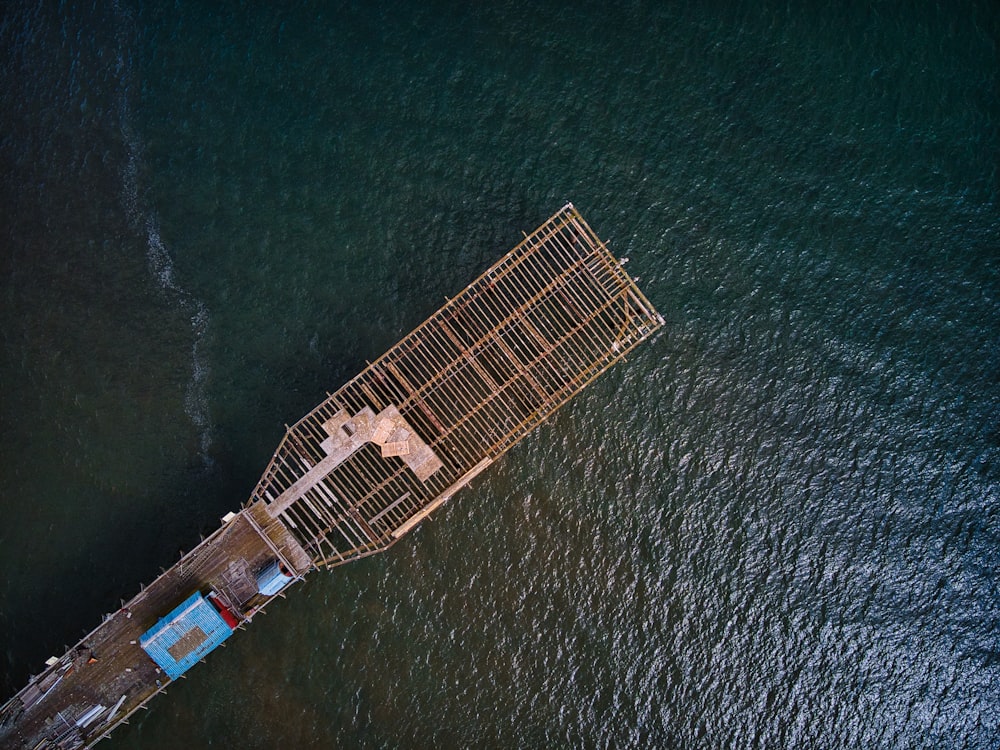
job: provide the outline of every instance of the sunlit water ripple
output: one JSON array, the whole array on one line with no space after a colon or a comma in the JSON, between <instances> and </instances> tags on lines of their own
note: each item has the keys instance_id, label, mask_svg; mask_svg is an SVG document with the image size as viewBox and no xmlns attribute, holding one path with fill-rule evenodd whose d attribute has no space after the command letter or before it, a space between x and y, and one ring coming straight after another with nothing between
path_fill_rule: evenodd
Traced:
<instances>
[{"instance_id":1,"label":"sunlit water ripple","mask_svg":"<svg viewBox=\"0 0 1000 750\"><path fill-rule=\"evenodd\" d=\"M546 4L529 15L518 8L302 5L284 11L174 4L137 10L13 7L0 24L4 258L0 563L0 685L12 695L48 656L73 641L246 498L284 428L424 318L566 200L574 201L669 321L664 329L389 553L311 578L105 745L147 748L233 744L249 747L995 747L1000 733L1000 481L1000 212L997 208L999 13L988 3L867 10L752 3L710 8Z\"/></svg>"}]
</instances>

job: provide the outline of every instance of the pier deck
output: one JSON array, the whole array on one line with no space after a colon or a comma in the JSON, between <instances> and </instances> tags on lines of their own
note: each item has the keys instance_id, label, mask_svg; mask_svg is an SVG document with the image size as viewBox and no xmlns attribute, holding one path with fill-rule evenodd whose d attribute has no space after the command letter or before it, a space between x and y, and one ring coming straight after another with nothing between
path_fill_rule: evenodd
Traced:
<instances>
[{"instance_id":1,"label":"pier deck","mask_svg":"<svg viewBox=\"0 0 1000 750\"><path fill-rule=\"evenodd\" d=\"M280 562L285 587L319 565L330 567L378 552L395 543L557 409L664 323L659 315L572 205L568 204L420 326L288 430L249 500L238 513L228 515L219 529L95 629L0 708L0 748L75 748L93 745L172 681L140 646L140 637L192 594L213 592L239 628L281 591L265 595L257 575ZM189 634L193 643L205 635L195 628Z\"/></svg>"},{"instance_id":2,"label":"pier deck","mask_svg":"<svg viewBox=\"0 0 1000 750\"><path fill-rule=\"evenodd\" d=\"M253 572L275 559L283 544L288 549L289 539L267 537L249 509L234 516L121 608L105 616L104 621L0 710L0 747L78 747L92 739L93 729L105 727L99 737L171 682L138 644L140 636L193 591L214 591L245 622L269 599L258 594ZM77 722L96 707L103 707L89 727L77 727ZM301 552L287 556L309 564Z\"/></svg>"}]
</instances>

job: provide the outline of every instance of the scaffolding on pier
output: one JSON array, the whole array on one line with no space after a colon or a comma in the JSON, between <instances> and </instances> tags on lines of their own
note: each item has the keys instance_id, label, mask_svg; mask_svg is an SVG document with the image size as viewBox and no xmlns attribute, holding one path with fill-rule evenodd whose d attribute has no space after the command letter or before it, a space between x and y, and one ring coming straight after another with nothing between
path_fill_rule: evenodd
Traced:
<instances>
[{"instance_id":1,"label":"scaffolding on pier","mask_svg":"<svg viewBox=\"0 0 1000 750\"><path fill-rule=\"evenodd\" d=\"M471 479L664 323L661 317L571 203L565 206L432 316L288 430L247 505L262 503L271 517L285 525L316 565L334 566L384 549L406 533Z\"/></svg>"}]
</instances>

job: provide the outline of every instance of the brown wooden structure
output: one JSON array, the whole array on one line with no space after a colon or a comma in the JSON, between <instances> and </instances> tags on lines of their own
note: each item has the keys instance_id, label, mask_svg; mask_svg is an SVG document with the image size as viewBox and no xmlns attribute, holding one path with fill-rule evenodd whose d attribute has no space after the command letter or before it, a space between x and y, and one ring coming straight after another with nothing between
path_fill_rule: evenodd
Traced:
<instances>
[{"instance_id":1,"label":"brown wooden structure","mask_svg":"<svg viewBox=\"0 0 1000 750\"><path fill-rule=\"evenodd\" d=\"M76 748L93 745L171 682L138 645L138 638L172 608L194 592L213 592L245 624L274 597L259 592L254 574L277 560L293 582L318 565L331 567L380 551L396 542L580 390L664 324L660 316L576 210L569 203L421 325L288 430L252 495L239 513L228 515L221 528L105 621L0 708L0 748Z\"/></svg>"}]
</instances>

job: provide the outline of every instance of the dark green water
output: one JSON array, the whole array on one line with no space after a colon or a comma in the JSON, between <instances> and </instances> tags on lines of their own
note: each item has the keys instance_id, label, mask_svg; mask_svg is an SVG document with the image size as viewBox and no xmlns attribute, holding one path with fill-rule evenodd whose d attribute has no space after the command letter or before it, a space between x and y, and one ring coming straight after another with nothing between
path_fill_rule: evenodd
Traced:
<instances>
[{"instance_id":1,"label":"dark green water","mask_svg":"<svg viewBox=\"0 0 1000 750\"><path fill-rule=\"evenodd\" d=\"M642 3L475 7L470 4L301 5L280 11L240 4L10 4L0 13L0 214L3 358L0 373L0 700L14 693L48 656L74 642L246 498L284 429L411 328L569 199L628 265L669 323L664 332L563 410L446 509L388 553L311 579L105 744L109 748L306 747L995 748L1000 734L1000 407L1000 10L986 1L931 4Z\"/></svg>"}]
</instances>

